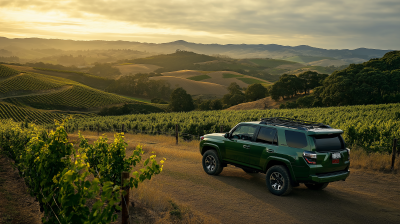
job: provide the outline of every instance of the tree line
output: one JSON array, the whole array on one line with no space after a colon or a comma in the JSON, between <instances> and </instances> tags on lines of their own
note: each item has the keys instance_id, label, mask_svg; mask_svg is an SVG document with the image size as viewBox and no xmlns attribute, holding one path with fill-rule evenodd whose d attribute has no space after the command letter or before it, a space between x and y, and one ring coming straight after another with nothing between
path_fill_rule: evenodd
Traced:
<instances>
[{"instance_id":1,"label":"tree line","mask_svg":"<svg viewBox=\"0 0 400 224\"><path fill-rule=\"evenodd\" d=\"M307 96L297 99L296 102L291 102L281 105L281 108L323 107L351 105L384 104L383 103L400 103L400 51L387 52L382 58L375 58L361 64L351 64L345 69L338 71L327 77L319 84L321 85L313 88L313 93Z\"/></svg>"},{"instance_id":2,"label":"tree line","mask_svg":"<svg viewBox=\"0 0 400 224\"><path fill-rule=\"evenodd\" d=\"M153 80L148 78L155 76L159 76L161 74L152 73L146 74L148 73L137 73L139 74L123 76L117 80L113 81L106 89L107 92L110 92L128 96L140 96L148 98L158 98L162 99L169 100L169 97L173 91L168 83L163 80Z\"/></svg>"}]
</instances>

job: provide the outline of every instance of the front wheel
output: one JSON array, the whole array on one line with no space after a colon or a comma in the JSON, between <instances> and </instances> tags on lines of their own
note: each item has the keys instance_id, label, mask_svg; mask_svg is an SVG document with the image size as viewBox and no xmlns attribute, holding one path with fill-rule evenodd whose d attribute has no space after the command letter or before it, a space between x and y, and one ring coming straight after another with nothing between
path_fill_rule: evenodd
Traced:
<instances>
[{"instance_id":1,"label":"front wheel","mask_svg":"<svg viewBox=\"0 0 400 224\"><path fill-rule=\"evenodd\" d=\"M289 194L291 192L292 188L290 177L290 175L286 167L281 165L276 165L269 168L266 174L266 184L269 190L272 194L280 196Z\"/></svg>"},{"instance_id":2,"label":"front wheel","mask_svg":"<svg viewBox=\"0 0 400 224\"><path fill-rule=\"evenodd\" d=\"M305 186L310 189L313 190L321 190L327 187L329 183L305 183Z\"/></svg>"},{"instance_id":3,"label":"front wheel","mask_svg":"<svg viewBox=\"0 0 400 224\"><path fill-rule=\"evenodd\" d=\"M217 155L216 151L212 150L207 150L203 155L202 163L204 171L208 174L211 175L217 175L221 173L223 169L223 167Z\"/></svg>"}]
</instances>

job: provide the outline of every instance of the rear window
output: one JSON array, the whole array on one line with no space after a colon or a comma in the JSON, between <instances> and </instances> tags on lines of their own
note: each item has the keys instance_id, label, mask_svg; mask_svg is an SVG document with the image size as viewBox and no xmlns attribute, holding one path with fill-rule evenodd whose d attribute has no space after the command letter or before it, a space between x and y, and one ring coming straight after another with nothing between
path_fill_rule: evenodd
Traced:
<instances>
[{"instance_id":1,"label":"rear window","mask_svg":"<svg viewBox=\"0 0 400 224\"><path fill-rule=\"evenodd\" d=\"M306 136L304 133L300 132L285 130L285 134L286 140L288 146L294 148L303 148L307 146L307 141Z\"/></svg>"},{"instance_id":2,"label":"rear window","mask_svg":"<svg viewBox=\"0 0 400 224\"><path fill-rule=\"evenodd\" d=\"M316 151L336 151L342 149L344 149L344 143L342 137L339 135L315 135L317 136L313 136L314 142L316 147Z\"/></svg>"}]
</instances>

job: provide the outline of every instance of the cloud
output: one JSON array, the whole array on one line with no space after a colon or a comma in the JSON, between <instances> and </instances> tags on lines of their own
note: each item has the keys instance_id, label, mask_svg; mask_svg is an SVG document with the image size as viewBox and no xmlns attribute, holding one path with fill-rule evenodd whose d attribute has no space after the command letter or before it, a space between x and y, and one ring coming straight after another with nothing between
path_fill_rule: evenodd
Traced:
<instances>
[{"instance_id":1,"label":"cloud","mask_svg":"<svg viewBox=\"0 0 400 224\"><path fill-rule=\"evenodd\" d=\"M65 15L70 18L85 21L113 21L127 24L127 28L131 25L147 28L152 30L165 29L171 30L172 35L187 35L190 39L191 33L205 32L215 36L228 35L236 35L245 37L266 35L264 37L278 36L296 42L296 37L307 36L304 40L322 42L338 42L337 46L346 45L350 42L359 44L366 43L387 48L400 48L398 40L400 33L400 0L365 0L361 1L349 0L345 1L337 0L309 0L305 1L293 0L204 0L200 1L186 0L153 1L139 0L72 0L68 1L22 0L0 1L0 8L17 11L22 10L30 10L47 13L54 12ZM386 44L373 44L374 40L384 41ZM313 45L313 43L300 43ZM186 32L177 34L176 32Z\"/></svg>"}]
</instances>

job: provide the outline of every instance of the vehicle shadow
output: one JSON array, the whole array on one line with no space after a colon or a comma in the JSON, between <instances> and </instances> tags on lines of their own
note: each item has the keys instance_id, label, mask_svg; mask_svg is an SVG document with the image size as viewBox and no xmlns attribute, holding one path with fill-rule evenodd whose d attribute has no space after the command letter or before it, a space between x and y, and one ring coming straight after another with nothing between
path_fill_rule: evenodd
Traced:
<instances>
[{"instance_id":1,"label":"vehicle shadow","mask_svg":"<svg viewBox=\"0 0 400 224\"><path fill-rule=\"evenodd\" d=\"M251 195L248 205L244 204L242 206L252 206L250 200L256 200L266 207L272 207L279 210L284 213L289 214L300 222L315 223L400 223L400 209L392 207L383 201L376 200L376 198L341 187L342 185L335 183L330 183L326 189L319 191L309 190L303 185L294 188L290 194L285 196L278 196L274 195L269 192L265 182L265 174L258 173L252 174L246 173L240 169L228 167L218 176L212 176L216 181L220 181L239 190L244 194Z\"/></svg>"}]
</instances>

